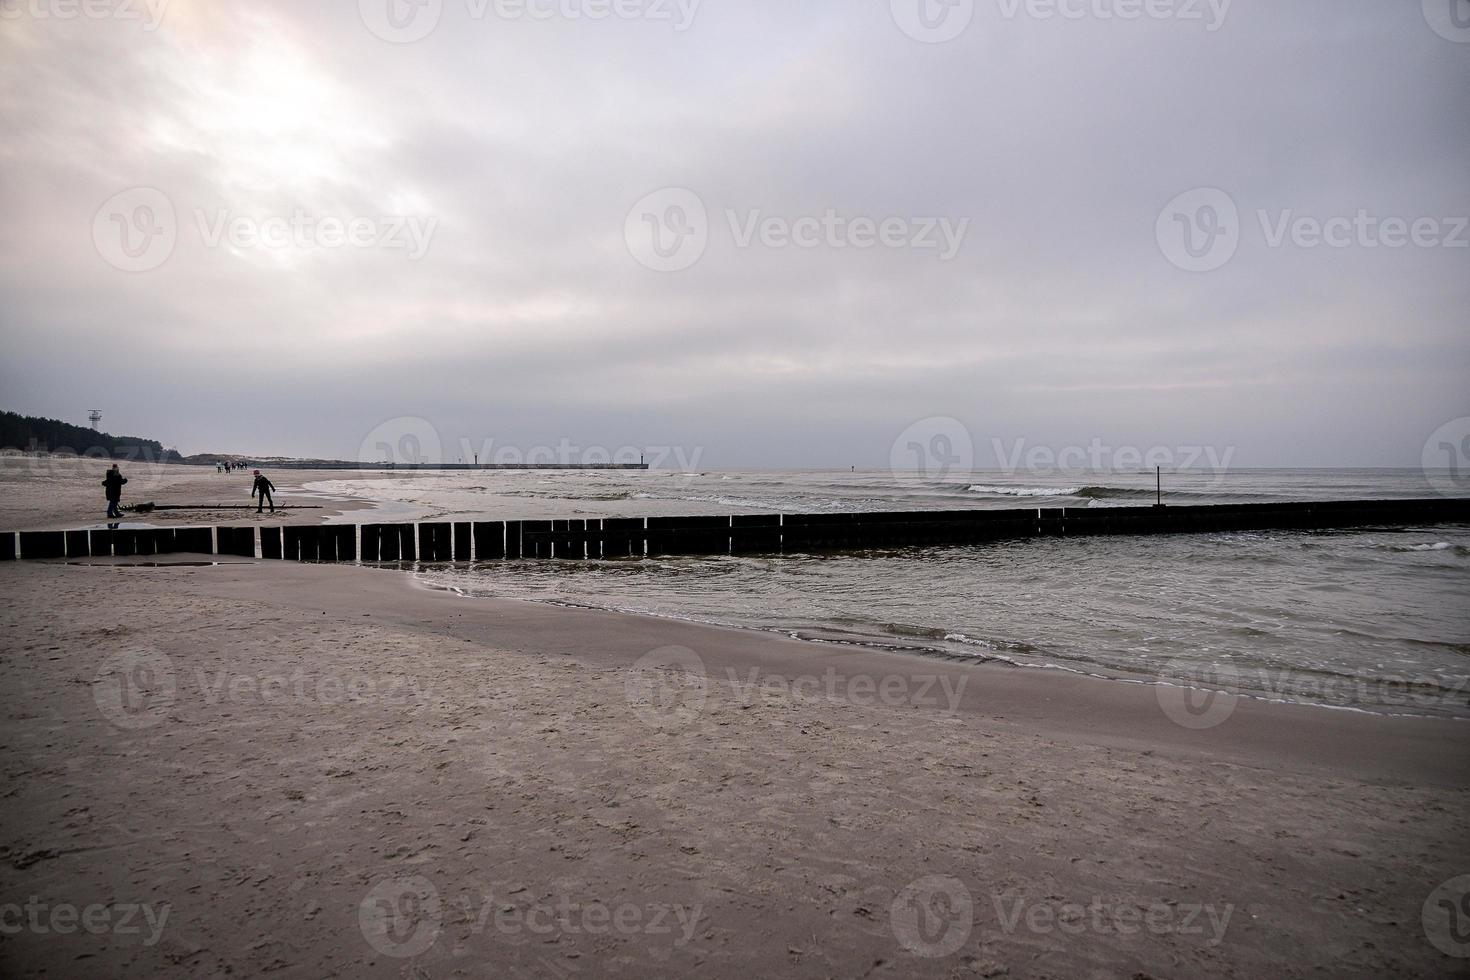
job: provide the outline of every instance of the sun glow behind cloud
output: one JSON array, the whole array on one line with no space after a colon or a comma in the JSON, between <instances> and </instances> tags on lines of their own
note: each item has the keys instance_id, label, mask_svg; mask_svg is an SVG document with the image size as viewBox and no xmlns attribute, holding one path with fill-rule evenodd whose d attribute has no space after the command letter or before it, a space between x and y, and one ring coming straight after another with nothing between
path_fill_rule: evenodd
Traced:
<instances>
[{"instance_id":1,"label":"sun glow behind cloud","mask_svg":"<svg viewBox=\"0 0 1470 980\"><path fill-rule=\"evenodd\" d=\"M262 205L273 208L288 200L307 208L328 208L350 193L385 197L408 192L398 188L370 188L362 179L362 165L391 143L391 123L371 112L371 107L319 67L319 63L276 18L260 12L244 14L230 24L191 32L153 60L160 74L174 83L175 99L153 107L146 138L157 153L188 154L201 161L201 175L231 207L247 210Z\"/></svg>"}]
</instances>

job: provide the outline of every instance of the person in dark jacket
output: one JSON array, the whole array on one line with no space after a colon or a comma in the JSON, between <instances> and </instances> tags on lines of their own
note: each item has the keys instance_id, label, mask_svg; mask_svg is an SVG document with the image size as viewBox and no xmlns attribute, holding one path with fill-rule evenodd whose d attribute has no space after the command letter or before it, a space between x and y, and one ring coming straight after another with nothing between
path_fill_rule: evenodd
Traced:
<instances>
[{"instance_id":1,"label":"person in dark jacket","mask_svg":"<svg viewBox=\"0 0 1470 980\"><path fill-rule=\"evenodd\" d=\"M126 478L122 477L117 464L113 464L106 474L102 483L105 489L105 495L108 502L107 518L122 518L119 506L122 486L128 482Z\"/></svg>"},{"instance_id":2,"label":"person in dark jacket","mask_svg":"<svg viewBox=\"0 0 1470 980\"><path fill-rule=\"evenodd\" d=\"M255 470L252 491L252 497L258 497L257 513L261 513L264 506L269 502L271 513L275 512L272 494L275 489L273 485L259 470Z\"/></svg>"}]
</instances>

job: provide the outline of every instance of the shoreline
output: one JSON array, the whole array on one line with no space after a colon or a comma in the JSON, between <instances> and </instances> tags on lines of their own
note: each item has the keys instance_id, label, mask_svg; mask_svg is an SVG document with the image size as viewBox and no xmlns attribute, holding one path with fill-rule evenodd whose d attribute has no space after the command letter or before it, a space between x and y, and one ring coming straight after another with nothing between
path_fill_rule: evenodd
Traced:
<instances>
[{"instance_id":1,"label":"shoreline","mask_svg":"<svg viewBox=\"0 0 1470 980\"><path fill-rule=\"evenodd\" d=\"M963 655L942 648L884 642L880 640L846 639L804 635L802 630L747 625L648 612L613 606L602 606L572 600L510 596L474 595L452 585L442 585L422 580L423 564L360 563L360 567L406 572L426 589L448 592L466 600L491 599L684 623L707 627L783 637L799 643L870 650L898 656L908 656L960 665L983 665L1030 671L1056 671L1110 683L1134 684L1151 687L1168 686L1273 704L1349 712L1378 717L1470 722L1470 717L1406 711L1376 710L1356 706L1280 696L1270 696L1251 691L1189 684L1167 678L1118 672L1113 674L1057 663L1026 663L1001 655Z\"/></svg>"},{"instance_id":2,"label":"shoreline","mask_svg":"<svg viewBox=\"0 0 1470 980\"><path fill-rule=\"evenodd\" d=\"M1196 718L1190 705L1161 705L1155 681L1132 682L1075 671L984 661L971 663L874 648L812 642L781 633L605 609L482 596L465 596L407 575L376 575L401 569L365 564L275 562L243 558L216 567L229 570L222 584L202 584L200 593L228 602L245 585L273 603L343 616L365 607L407 629L475 641L490 631L517 652L577 659L591 667L626 668L652 649L674 645L691 648L727 682L757 666L762 678L807 677L813 665L878 676L928 676L942 671L978 678L985 697L961 697L951 711L990 714L1003 697L1005 710L1054 731L1126 741L1145 735L1189 750L1267 751L1314 764L1348 761L1341 747L1322 737L1287 745L1287 735L1304 736L1316 725L1354 736L1353 725L1378 726L1377 736L1404 739L1391 751L1376 742L1368 757L1385 773L1401 763L1406 746L1440 737L1455 744L1449 755L1416 758L1425 773L1470 790L1470 733L1454 718L1344 710L1332 706L1221 694L1206 719ZM130 559L93 559L99 568L128 564Z\"/></svg>"}]
</instances>

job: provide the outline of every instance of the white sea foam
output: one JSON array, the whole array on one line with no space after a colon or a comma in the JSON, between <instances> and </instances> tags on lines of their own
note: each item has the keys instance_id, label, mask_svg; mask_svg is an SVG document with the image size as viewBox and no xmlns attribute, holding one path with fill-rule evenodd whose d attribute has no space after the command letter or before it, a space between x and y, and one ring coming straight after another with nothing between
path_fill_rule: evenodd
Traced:
<instances>
[{"instance_id":1,"label":"white sea foam","mask_svg":"<svg viewBox=\"0 0 1470 980\"><path fill-rule=\"evenodd\" d=\"M968 487L970 492L1004 496L1031 497L1077 496L1083 489L1079 487L1061 488L1029 487L1002 486L977 484Z\"/></svg>"}]
</instances>

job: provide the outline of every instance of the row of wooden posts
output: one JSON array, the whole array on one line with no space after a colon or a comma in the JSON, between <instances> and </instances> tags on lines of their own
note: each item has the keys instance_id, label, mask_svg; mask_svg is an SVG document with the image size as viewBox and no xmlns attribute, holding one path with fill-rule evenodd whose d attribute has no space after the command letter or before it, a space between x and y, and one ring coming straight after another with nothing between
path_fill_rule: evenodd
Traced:
<instances>
[{"instance_id":1,"label":"row of wooden posts","mask_svg":"<svg viewBox=\"0 0 1470 980\"><path fill-rule=\"evenodd\" d=\"M650 555L809 552L921 545L948 545L1017 538L1258 530L1307 530L1367 526L1399 526L1470 521L1470 498L1427 499L1169 507L1033 508L1003 510L662 517L379 524L128 528L0 533L0 560L99 557L128 557L183 553L310 561L461 561L524 558L618 558Z\"/></svg>"}]
</instances>

